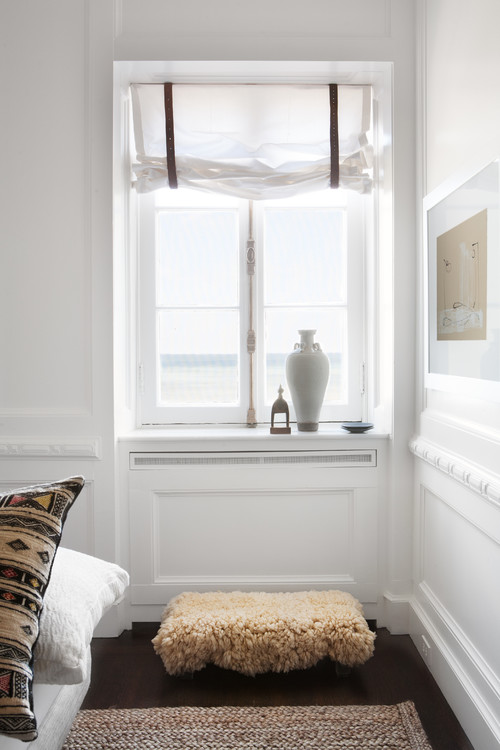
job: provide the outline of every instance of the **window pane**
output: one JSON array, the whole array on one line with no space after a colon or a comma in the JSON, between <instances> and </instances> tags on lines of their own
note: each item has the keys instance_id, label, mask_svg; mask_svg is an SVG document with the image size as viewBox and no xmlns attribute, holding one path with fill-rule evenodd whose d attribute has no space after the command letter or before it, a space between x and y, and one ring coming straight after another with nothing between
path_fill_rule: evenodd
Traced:
<instances>
[{"instance_id":1,"label":"window pane","mask_svg":"<svg viewBox=\"0 0 500 750\"><path fill-rule=\"evenodd\" d=\"M265 330L266 350L265 363L266 403L271 404L276 398L280 383L285 389L284 397L291 403L291 399L286 381L285 366L286 357L294 349L294 345L300 341L299 329L316 329L315 341L327 355L330 361L330 376L324 400L324 404L345 403L347 399L347 313L344 308L324 309L295 309L291 308L273 309L267 308L265 315Z\"/></svg>"},{"instance_id":2,"label":"window pane","mask_svg":"<svg viewBox=\"0 0 500 750\"><path fill-rule=\"evenodd\" d=\"M238 216L235 210L180 210L176 211L159 211L157 223L158 270L157 287L157 305L170 307L189 306L199 307L214 306L236 306L238 295Z\"/></svg>"},{"instance_id":3,"label":"window pane","mask_svg":"<svg viewBox=\"0 0 500 750\"><path fill-rule=\"evenodd\" d=\"M327 304L346 301L346 279L344 211L340 209L315 208L277 209L265 209L264 243L265 253L265 305Z\"/></svg>"},{"instance_id":4,"label":"window pane","mask_svg":"<svg viewBox=\"0 0 500 750\"><path fill-rule=\"evenodd\" d=\"M236 310L206 310L184 311L160 311L158 315L160 384L160 400L162 405L236 405L239 400L239 316Z\"/></svg>"}]
</instances>

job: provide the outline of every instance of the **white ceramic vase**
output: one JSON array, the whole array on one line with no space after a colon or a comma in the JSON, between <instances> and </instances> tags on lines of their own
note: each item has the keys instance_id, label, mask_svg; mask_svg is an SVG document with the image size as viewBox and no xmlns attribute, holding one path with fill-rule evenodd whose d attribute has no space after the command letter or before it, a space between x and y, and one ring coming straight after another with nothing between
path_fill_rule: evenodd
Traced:
<instances>
[{"instance_id":1,"label":"white ceramic vase","mask_svg":"<svg viewBox=\"0 0 500 750\"><path fill-rule=\"evenodd\" d=\"M286 361L286 376L297 420L297 427L299 431L317 431L320 414L329 377L329 361L327 356L321 349L320 345L314 342L315 329L298 330L301 340L295 345L294 351L289 354Z\"/></svg>"}]
</instances>

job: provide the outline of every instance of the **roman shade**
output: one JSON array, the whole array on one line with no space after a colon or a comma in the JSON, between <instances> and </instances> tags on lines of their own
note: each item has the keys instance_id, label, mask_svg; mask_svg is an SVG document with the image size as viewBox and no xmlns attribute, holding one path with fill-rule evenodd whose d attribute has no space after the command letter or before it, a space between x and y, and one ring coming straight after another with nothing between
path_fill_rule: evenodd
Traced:
<instances>
[{"instance_id":1,"label":"roman shade","mask_svg":"<svg viewBox=\"0 0 500 750\"><path fill-rule=\"evenodd\" d=\"M303 192L337 186L367 193L372 184L371 103L371 87L359 85L287 84L135 84L131 86L135 155L132 166L133 182L137 191L143 193L166 187L184 187L215 191L252 200L288 197Z\"/></svg>"}]
</instances>

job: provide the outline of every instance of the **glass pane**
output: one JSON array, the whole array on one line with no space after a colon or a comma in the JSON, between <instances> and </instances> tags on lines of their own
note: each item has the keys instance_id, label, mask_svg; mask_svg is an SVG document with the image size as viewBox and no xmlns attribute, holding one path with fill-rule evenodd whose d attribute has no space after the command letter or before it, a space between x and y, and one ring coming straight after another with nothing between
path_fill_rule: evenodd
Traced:
<instances>
[{"instance_id":1,"label":"glass pane","mask_svg":"<svg viewBox=\"0 0 500 750\"><path fill-rule=\"evenodd\" d=\"M159 211L157 228L158 266L157 289L157 305L176 307L183 306L203 307L210 306L237 306L238 299L238 215L236 210L179 210L177 211Z\"/></svg>"},{"instance_id":2,"label":"glass pane","mask_svg":"<svg viewBox=\"0 0 500 750\"><path fill-rule=\"evenodd\" d=\"M340 209L315 208L273 209L265 209L264 237L265 269L265 305L272 305L326 305L346 301L345 212Z\"/></svg>"},{"instance_id":3,"label":"glass pane","mask_svg":"<svg viewBox=\"0 0 500 750\"><path fill-rule=\"evenodd\" d=\"M159 208L195 209L206 208L212 209L223 208L238 208L239 203L239 199L234 197L222 194L216 193L212 191L208 192L182 187L175 190L168 188L159 189L154 191L154 199L155 205Z\"/></svg>"},{"instance_id":4,"label":"glass pane","mask_svg":"<svg viewBox=\"0 0 500 750\"><path fill-rule=\"evenodd\" d=\"M295 309L291 308L273 309L268 308L265 312L265 344L266 348L265 365L266 403L271 404L277 397L278 386L281 384L285 390L284 397L291 406L291 399L286 380L285 363L287 355L294 349L294 345L300 341L299 329L316 329L315 341L327 355L330 361L330 376L324 400L325 404L341 404L347 402L347 312L345 308L323 309Z\"/></svg>"},{"instance_id":5,"label":"glass pane","mask_svg":"<svg viewBox=\"0 0 500 750\"><path fill-rule=\"evenodd\" d=\"M198 310L184 311L162 311L158 313L160 388L160 405L236 405L239 401L239 313L234 310Z\"/></svg>"}]
</instances>

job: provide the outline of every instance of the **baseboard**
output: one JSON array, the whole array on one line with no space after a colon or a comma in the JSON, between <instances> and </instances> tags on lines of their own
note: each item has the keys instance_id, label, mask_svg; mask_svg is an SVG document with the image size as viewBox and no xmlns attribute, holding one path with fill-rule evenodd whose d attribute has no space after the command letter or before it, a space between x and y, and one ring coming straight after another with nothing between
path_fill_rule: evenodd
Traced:
<instances>
[{"instance_id":1,"label":"baseboard","mask_svg":"<svg viewBox=\"0 0 500 750\"><path fill-rule=\"evenodd\" d=\"M498 678L492 676L491 670L481 660L473 648L440 613L432 611L432 604L423 606L415 597L410 600L409 617L409 628L410 636L473 745L476 750L500 750L500 696L498 688Z\"/></svg>"},{"instance_id":2,"label":"baseboard","mask_svg":"<svg viewBox=\"0 0 500 750\"><path fill-rule=\"evenodd\" d=\"M124 630L130 629L131 625L128 602L123 599L106 611L94 630L93 637L100 638L118 637Z\"/></svg>"},{"instance_id":3,"label":"baseboard","mask_svg":"<svg viewBox=\"0 0 500 750\"><path fill-rule=\"evenodd\" d=\"M382 618L379 618L379 625L387 628L392 635L400 635L409 633L409 598L405 595L395 595L387 591L383 593L382 606Z\"/></svg>"}]
</instances>

